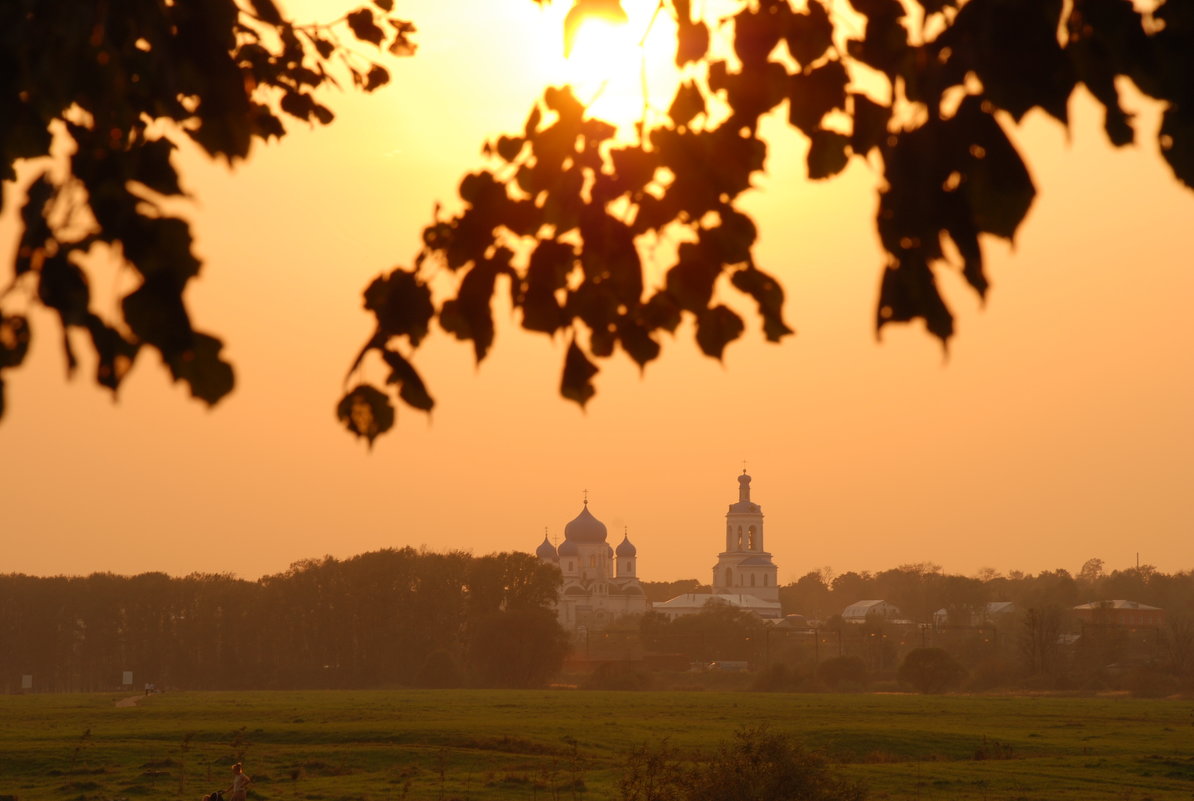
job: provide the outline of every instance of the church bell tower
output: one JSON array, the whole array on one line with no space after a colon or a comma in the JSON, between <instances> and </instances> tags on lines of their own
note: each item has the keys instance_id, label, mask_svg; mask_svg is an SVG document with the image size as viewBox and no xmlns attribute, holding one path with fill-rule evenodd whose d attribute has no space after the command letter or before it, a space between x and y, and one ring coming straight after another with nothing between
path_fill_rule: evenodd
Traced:
<instances>
[{"instance_id":1,"label":"church bell tower","mask_svg":"<svg viewBox=\"0 0 1194 801\"><path fill-rule=\"evenodd\" d=\"M712 590L714 594L737 594L753 596L762 600L778 602L777 567L764 546L763 512L760 506L751 500L750 477L745 470L738 477L738 502L730 504L726 517L726 535L725 550L719 554L718 562L713 569Z\"/></svg>"}]
</instances>

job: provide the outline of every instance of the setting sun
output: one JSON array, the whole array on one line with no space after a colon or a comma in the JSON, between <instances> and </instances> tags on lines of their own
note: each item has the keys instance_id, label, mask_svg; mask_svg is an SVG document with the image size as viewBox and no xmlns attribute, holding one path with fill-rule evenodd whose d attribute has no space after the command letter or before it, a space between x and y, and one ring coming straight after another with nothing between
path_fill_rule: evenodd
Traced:
<instances>
[{"instance_id":1,"label":"setting sun","mask_svg":"<svg viewBox=\"0 0 1194 801\"><path fill-rule=\"evenodd\" d=\"M560 77L571 86L592 115L622 127L627 127L651 115L674 94L678 73L673 62L676 39L674 21L663 15L652 16L650 7L629 8L625 19L603 14L588 14L571 24L566 20L563 27L570 29L565 42L557 51L560 60L550 68L554 79Z\"/></svg>"}]
</instances>

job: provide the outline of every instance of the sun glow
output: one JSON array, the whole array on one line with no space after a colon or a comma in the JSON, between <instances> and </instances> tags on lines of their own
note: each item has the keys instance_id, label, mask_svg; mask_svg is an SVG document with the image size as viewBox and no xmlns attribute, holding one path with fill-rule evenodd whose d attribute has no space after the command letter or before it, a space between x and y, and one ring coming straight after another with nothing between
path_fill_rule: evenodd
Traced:
<instances>
[{"instance_id":1,"label":"sun glow","mask_svg":"<svg viewBox=\"0 0 1194 801\"><path fill-rule=\"evenodd\" d=\"M561 56L558 75L569 84L591 115L627 129L646 117L648 122L664 110L675 91L680 76L673 62L676 43L674 22L662 15L656 16L637 14L632 9L626 21L616 21L599 15L583 18L575 30L568 57Z\"/></svg>"}]
</instances>

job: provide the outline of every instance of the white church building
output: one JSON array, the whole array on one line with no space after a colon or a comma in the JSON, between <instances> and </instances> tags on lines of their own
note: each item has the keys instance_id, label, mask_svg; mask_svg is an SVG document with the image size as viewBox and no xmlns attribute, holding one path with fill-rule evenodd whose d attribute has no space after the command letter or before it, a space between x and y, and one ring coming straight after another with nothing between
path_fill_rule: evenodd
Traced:
<instances>
[{"instance_id":1,"label":"white church building","mask_svg":"<svg viewBox=\"0 0 1194 801\"><path fill-rule=\"evenodd\" d=\"M556 549L546 536L535 552L540 559L559 566L563 579L557 604L557 615L562 627L573 629L583 626L592 629L602 628L618 616L639 614L648 611L651 606L637 577L637 550L624 531L624 539L615 549L608 544L606 526L589 512L587 498L580 514L565 526L563 542Z\"/></svg>"},{"instance_id":2,"label":"white church building","mask_svg":"<svg viewBox=\"0 0 1194 801\"><path fill-rule=\"evenodd\" d=\"M655 605L654 610L672 617L699 612L706 604L714 600L753 612L765 619L781 619L777 574L779 570L764 546L763 512L761 506L751 500L750 489L751 477L744 471L738 478L738 501L729 505L726 515L725 547L712 569L711 593L688 593Z\"/></svg>"},{"instance_id":3,"label":"white church building","mask_svg":"<svg viewBox=\"0 0 1194 801\"><path fill-rule=\"evenodd\" d=\"M781 619L777 576L778 570L765 546L762 507L750 499L751 477L744 471L738 478L738 501L729 505L726 517L725 547L714 566L710 593L685 594L653 606L647 599L637 576L637 550L626 534L616 549L608 544L606 526L589 512L587 498L579 515L564 527L564 541L556 548L546 536L535 552L540 559L558 566L564 579L557 604L558 619L565 628L601 628L619 616L639 614L653 609L670 617L696 613L713 600L753 612L766 619Z\"/></svg>"}]
</instances>

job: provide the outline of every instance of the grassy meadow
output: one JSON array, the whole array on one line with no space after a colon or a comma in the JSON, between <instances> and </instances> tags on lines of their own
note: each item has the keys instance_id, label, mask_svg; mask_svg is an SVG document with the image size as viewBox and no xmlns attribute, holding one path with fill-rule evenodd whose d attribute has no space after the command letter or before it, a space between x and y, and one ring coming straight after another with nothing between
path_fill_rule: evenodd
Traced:
<instances>
[{"instance_id":1,"label":"grassy meadow","mask_svg":"<svg viewBox=\"0 0 1194 801\"><path fill-rule=\"evenodd\" d=\"M683 751L710 749L746 723L794 734L870 788L872 799L1014 799L1149 800L1194 798L1194 702L1113 697L1045 697L783 694L716 692L604 692L549 690L545 691L366 691L167 693L144 698L135 706L116 706L123 694L0 696L0 794L14 794L22 801L112 801L116 799L194 799L228 785L230 761L240 752L252 777L250 800L403 801L614 801L622 756L634 746L664 738Z\"/></svg>"}]
</instances>

